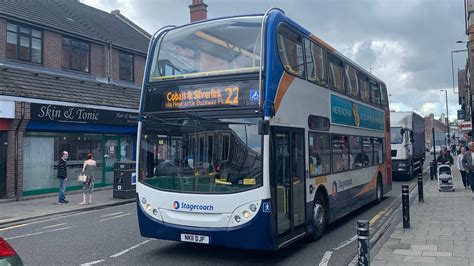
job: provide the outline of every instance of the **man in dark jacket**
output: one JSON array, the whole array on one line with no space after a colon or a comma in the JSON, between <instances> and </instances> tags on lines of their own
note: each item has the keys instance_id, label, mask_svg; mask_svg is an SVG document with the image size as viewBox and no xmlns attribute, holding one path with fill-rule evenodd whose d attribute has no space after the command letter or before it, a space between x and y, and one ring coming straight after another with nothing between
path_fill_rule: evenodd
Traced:
<instances>
[{"instance_id":1,"label":"man in dark jacket","mask_svg":"<svg viewBox=\"0 0 474 266\"><path fill-rule=\"evenodd\" d=\"M57 177L59 180L59 198L58 203L61 204L68 203L68 202L65 198L66 183L67 177L67 165L66 161L68 158L68 153L67 151L63 151L61 159L58 162L58 168Z\"/></svg>"}]
</instances>

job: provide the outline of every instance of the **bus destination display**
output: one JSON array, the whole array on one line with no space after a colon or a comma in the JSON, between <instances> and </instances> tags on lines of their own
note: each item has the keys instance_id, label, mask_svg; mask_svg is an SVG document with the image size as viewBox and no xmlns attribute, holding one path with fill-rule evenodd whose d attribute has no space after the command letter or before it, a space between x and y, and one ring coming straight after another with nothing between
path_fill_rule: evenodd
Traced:
<instances>
[{"instance_id":1,"label":"bus destination display","mask_svg":"<svg viewBox=\"0 0 474 266\"><path fill-rule=\"evenodd\" d=\"M180 86L152 88L148 90L147 103L145 107L146 111L160 111L182 109L202 108L223 107L235 107L258 106L260 98L257 81L245 81L234 83L220 83Z\"/></svg>"}]
</instances>

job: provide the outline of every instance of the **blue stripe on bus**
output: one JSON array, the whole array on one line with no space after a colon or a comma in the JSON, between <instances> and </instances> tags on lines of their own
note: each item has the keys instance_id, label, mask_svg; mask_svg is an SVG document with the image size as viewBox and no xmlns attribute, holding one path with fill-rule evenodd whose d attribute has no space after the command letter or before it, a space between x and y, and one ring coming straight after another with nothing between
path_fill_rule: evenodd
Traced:
<instances>
[{"instance_id":1,"label":"blue stripe on bus","mask_svg":"<svg viewBox=\"0 0 474 266\"><path fill-rule=\"evenodd\" d=\"M168 240L179 241L181 233L184 233L209 236L210 245L216 245L234 248L266 250L273 250L277 249L276 239L274 235L274 225L272 222L272 212L263 212L261 207L256 216L250 221L242 226L230 228L210 228L185 226L167 223L157 220L149 216L142 208L141 205L137 199L137 209L140 232L143 237L156 238ZM270 202L270 200L262 200L262 207L264 202Z\"/></svg>"}]
</instances>

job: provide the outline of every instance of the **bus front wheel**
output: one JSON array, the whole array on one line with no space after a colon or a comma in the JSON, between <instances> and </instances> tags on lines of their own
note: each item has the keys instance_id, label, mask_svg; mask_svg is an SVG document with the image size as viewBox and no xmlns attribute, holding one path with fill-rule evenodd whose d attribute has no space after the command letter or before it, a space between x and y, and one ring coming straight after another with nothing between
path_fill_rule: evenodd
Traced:
<instances>
[{"instance_id":1,"label":"bus front wheel","mask_svg":"<svg viewBox=\"0 0 474 266\"><path fill-rule=\"evenodd\" d=\"M318 192L315 197L313 208L312 218L313 226L313 231L311 237L313 241L319 240L323 235L326 228L327 222L328 212L327 203L325 198L322 194L321 192Z\"/></svg>"}]
</instances>

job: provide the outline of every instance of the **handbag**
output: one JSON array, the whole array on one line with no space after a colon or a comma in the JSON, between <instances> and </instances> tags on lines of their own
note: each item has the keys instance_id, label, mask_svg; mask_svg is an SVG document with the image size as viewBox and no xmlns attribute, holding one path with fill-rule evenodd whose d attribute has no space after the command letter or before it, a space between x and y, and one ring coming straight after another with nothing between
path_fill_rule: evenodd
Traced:
<instances>
[{"instance_id":1,"label":"handbag","mask_svg":"<svg viewBox=\"0 0 474 266\"><path fill-rule=\"evenodd\" d=\"M86 182L87 176L83 173L79 174L79 175L77 179L78 182Z\"/></svg>"}]
</instances>

